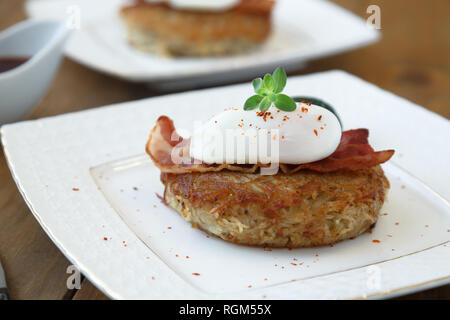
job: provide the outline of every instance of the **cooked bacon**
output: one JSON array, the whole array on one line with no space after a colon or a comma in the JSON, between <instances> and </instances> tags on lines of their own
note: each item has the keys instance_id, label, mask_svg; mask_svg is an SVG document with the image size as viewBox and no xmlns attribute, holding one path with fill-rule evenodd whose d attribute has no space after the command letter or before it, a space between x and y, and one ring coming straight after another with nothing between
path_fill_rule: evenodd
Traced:
<instances>
[{"instance_id":1,"label":"cooked bacon","mask_svg":"<svg viewBox=\"0 0 450 320\"><path fill-rule=\"evenodd\" d=\"M290 165L280 164L282 171L292 173L302 169L307 169L319 172L331 172L341 170L351 170L353 171L378 165L387 161L391 158L394 153L394 150L390 150L375 152L368 142L369 131L366 129L356 129L342 132L340 144L334 153L328 157L319 161L298 165Z\"/></svg>"},{"instance_id":2,"label":"cooked bacon","mask_svg":"<svg viewBox=\"0 0 450 320\"><path fill-rule=\"evenodd\" d=\"M189 149L190 139L184 139L177 134L172 120L165 116L161 116L158 120L150 135L146 146L146 150L155 164L162 172L179 174L183 173L200 172L205 172L227 170L249 173L254 173L260 168L265 168L270 165L256 164L251 165L227 164L206 164L194 159L189 156ZM395 150L388 150L375 152L368 142L368 137L369 133L367 129L356 129L342 132L340 144L334 153L328 157L319 161L299 165L287 164L280 164L279 167L283 173L293 173L303 169L306 169L318 172L332 172L342 170L347 170L354 171L378 165L387 161L393 156Z\"/></svg>"}]
</instances>

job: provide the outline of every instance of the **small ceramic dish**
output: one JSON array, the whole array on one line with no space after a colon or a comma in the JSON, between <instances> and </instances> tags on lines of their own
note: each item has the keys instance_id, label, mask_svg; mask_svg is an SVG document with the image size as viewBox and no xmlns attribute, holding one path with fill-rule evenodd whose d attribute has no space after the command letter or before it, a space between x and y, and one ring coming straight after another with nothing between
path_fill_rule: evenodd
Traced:
<instances>
[{"instance_id":1,"label":"small ceramic dish","mask_svg":"<svg viewBox=\"0 0 450 320\"><path fill-rule=\"evenodd\" d=\"M60 64L65 43L70 31L63 22L31 20L27 20L11 27L0 33L0 58L5 57L25 57L29 58L26 62L10 70L0 73L0 124L19 120L33 107L46 92Z\"/></svg>"}]
</instances>

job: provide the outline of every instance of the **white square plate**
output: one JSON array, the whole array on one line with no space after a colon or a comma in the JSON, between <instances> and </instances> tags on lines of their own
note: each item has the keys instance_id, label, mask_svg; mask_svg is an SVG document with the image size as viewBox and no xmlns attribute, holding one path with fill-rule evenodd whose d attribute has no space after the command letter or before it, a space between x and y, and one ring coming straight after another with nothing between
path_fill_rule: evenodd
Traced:
<instances>
[{"instance_id":1,"label":"white square plate","mask_svg":"<svg viewBox=\"0 0 450 320\"><path fill-rule=\"evenodd\" d=\"M2 126L2 140L8 162L21 192L41 225L68 258L100 289L112 298L175 298L202 299L206 298L271 299L385 297L419 290L449 282L450 250L447 243L450 238L449 179L449 150L443 147L450 138L448 121L422 108L341 71L332 71L307 76L290 78L286 90L288 94L320 97L335 106L343 119L345 129L365 127L371 131L370 140L375 149L396 148L396 155L384 168L392 186L378 223L372 233L328 247L289 250L281 249L268 251L230 244L193 229L177 214L160 203L155 193L163 193L157 169L142 154L149 131L159 115L166 114L174 119L177 127L190 129L194 119L204 120L227 107L241 105L245 97L251 93L251 85L245 84L165 96L49 118Z\"/></svg>"},{"instance_id":2,"label":"white square plate","mask_svg":"<svg viewBox=\"0 0 450 320\"><path fill-rule=\"evenodd\" d=\"M235 245L216 238L211 238L198 229L194 229L175 212L161 203L160 197L163 193L163 186L159 180L160 172L153 164L148 156L144 155L101 165L92 169L93 178L111 205L142 241L173 270L189 283L208 293L238 293L249 288L262 288L357 268L393 259L445 243L450 238L446 227L450 226L449 206L442 199L404 171L392 164L383 166L391 185L389 200L385 205L380 218L371 234L366 234L349 241L340 242L332 247L323 247L304 249L278 249L258 248Z\"/></svg>"},{"instance_id":3,"label":"white square plate","mask_svg":"<svg viewBox=\"0 0 450 320\"><path fill-rule=\"evenodd\" d=\"M141 53L133 49L128 45L123 27L118 15L119 7L124 4L124 0L77 0L29 0L26 7L29 15L35 18L44 18L65 19L74 14L80 14L81 28L75 31L66 48L66 54L73 59L94 69L132 81L146 81L161 86L160 81L168 82L182 79L189 80L191 86L220 81L231 81L271 71L277 66L282 65L287 69L297 69L308 60L333 54L360 47L375 42L380 36L379 32L366 24L364 20L349 12L327 1L315 0L278 0L273 15L273 32L265 45L259 50L251 54L231 57L205 58L183 58L171 59ZM72 22L77 21L71 18Z\"/></svg>"}]
</instances>

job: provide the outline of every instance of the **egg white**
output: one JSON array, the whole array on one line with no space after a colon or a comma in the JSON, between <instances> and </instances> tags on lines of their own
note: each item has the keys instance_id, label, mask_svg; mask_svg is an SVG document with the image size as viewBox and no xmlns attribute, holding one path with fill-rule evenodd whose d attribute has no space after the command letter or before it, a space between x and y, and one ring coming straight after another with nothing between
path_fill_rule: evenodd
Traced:
<instances>
[{"instance_id":1,"label":"egg white","mask_svg":"<svg viewBox=\"0 0 450 320\"><path fill-rule=\"evenodd\" d=\"M195 130L191 138L190 154L193 158L208 163L223 164L240 164L271 163L299 164L313 162L326 158L336 150L340 142L342 131L339 121L333 113L320 106L298 103L295 111L287 112L279 110L273 106L268 109L266 116L261 116L260 110L246 111L241 108L231 108L217 115Z\"/></svg>"}]
</instances>

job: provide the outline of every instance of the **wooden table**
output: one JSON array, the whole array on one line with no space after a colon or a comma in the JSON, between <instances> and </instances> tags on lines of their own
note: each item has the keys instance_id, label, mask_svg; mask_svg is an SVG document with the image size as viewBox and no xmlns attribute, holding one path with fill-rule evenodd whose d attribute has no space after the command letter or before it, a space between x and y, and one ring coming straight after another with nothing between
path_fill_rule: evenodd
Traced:
<instances>
[{"instance_id":1,"label":"wooden table","mask_svg":"<svg viewBox=\"0 0 450 320\"><path fill-rule=\"evenodd\" d=\"M363 17L367 17L366 8L371 4L379 5L381 9L381 24L383 35L382 41L369 47L312 62L304 69L293 74L302 74L332 69L343 69L379 86L406 98L448 118L450 117L450 38L447 33L450 28L450 19L446 16L450 10L450 1L446 0L387 0L383 1L371 0L336 0L335 2ZM3 265L10 290L13 299L107 299L85 278L81 290L68 290L66 286L68 261L50 240L33 217L18 191L7 167L3 153L0 154L0 259ZM43 99L27 117L31 119L49 116L157 95L144 85L128 83L96 72L65 58L57 77L47 95ZM0 0L0 30L5 28L25 18L22 1ZM450 285L410 295L403 298L418 299L450 299Z\"/></svg>"}]
</instances>

